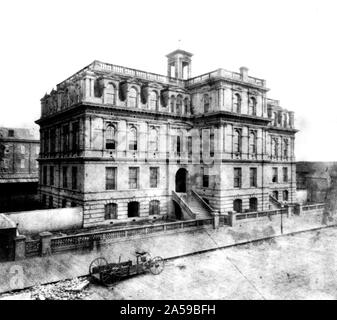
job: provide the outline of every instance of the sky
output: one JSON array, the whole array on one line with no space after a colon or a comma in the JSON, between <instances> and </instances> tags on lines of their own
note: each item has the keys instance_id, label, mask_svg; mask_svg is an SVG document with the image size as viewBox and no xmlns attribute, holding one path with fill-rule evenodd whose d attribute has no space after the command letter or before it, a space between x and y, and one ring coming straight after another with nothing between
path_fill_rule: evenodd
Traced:
<instances>
[{"instance_id":1,"label":"sky","mask_svg":"<svg viewBox=\"0 0 337 320\"><path fill-rule=\"evenodd\" d=\"M1 60L0 83L1 96L0 111L0 125L11 127L32 127L40 115L40 100L46 92L50 92L57 84L93 61L96 60L166 75L166 54L178 48L180 39L180 48L193 53L192 64L192 77L220 68L237 72L242 65L248 67L250 76L266 79L269 98L280 100L280 106L295 112L295 123L297 128L295 153L297 161L337 161L337 149L333 142L336 137L337 113L335 94L337 68L336 19L337 4L336 0L281 0L234 0L210 0L206 1L192 0L141 0L97 0L93 1L79 0L27 0L0 1L0 56Z\"/></svg>"}]
</instances>

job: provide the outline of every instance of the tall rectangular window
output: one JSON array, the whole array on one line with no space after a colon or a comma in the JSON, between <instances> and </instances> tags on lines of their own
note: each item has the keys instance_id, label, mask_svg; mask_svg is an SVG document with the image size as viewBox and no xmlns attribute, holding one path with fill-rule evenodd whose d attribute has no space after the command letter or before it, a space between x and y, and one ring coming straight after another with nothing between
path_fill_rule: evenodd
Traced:
<instances>
[{"instance_id":1,"label":"tall rectangular window","mask_svg":"<svg viewBox=\"0 0 337 320\"><path fill-rule=\"evenodd\" d=\"M43 169L43 185L47 185L47 166L44 166Z\"/></svg>"},{"instance_id":2,"label":"tall rectangular window","mask_svg":"<svg viewBox=\"0 0 337 320\"><path fill-rule=\"evenodd\" d=\"M151 167L150 170L150 188L157 188L158 186L158 174L159 168L157 167Z\"/></svg>"},{"instance_id":3,"label":"tall rectangular window","mask_svg":"<svg viewBox=\"0 0 337 320\"><path fill-rule=\"evenodd\" d=\"M214 133L211 133L210 136L210 157L213 157L214 155Z\"/></svg>"},{"instance_id":4,"label":"tall rectangular window","mask_svg":"<svg viewBox=\"0 0 337 320\"><path fill-rule=\"evenodd\" d=\"M74 151L78 150L79 144L79 122L74 122L72 125L72 150Z\"/></svg>"},{"instance_id":5,"label":"tall rectangular window","mask_svg":"<svg viewBox=\"0 0 337 320\"><path fill-rule=\"evenodd\" d=\"M188 157L189 159L192 158L192 137L190 136L188 136L188 142L187 140L188 144L187 146L188 148Z\"/></svg>"},{"instance_id":6,"label":"tall rectangular window","mask_svg":"<svg viewBox=\"0 0 337 320\"><path fill-rule=\"evenodd\" d=\"M240 168L234 168L234 187L237 188L241 188L242 180L242 169Z\"/></svg>"},{"instance_id":7,"label":"tall rectangular window","mask_svg":"<svg viewBox=\"0 0 337 320\"><path fill-rule=\"evenodd\" d=\"M54 184L54 167L52 166L50 166L50 173L49 171L50 175L50 185L53 186Z\"/></svg>"},{"instance_id":8,"label":"tall rectangular window","mask_svg":"<svg viewBox=\"0 0 337 320\"><path fill-rule=\"evenodd\" d=\"M53 153L56 151L56 131L55 129L51 129L50 132L50 152Z\"/></svg>"},{"instance_id":9,"label":"tall rectangular window","mask_svg":"<svg viewBox=\"0 0 337 320\"><path fill-rule=\"evenodd\" d=\"M23 169L25 168L25 159L21 159L20 162L20 168Z\"/></svg>"},{"instance_id":10,"label":"tall rectangular window","mask_svg":"<svg viewBox=\"0 0 337 320\"><path fill-rule=\"evenodd\" d=\"M115 167L107 167L106 170L106 190L116 190L117 182L117 168Z\"/></svg>"},{"instance_id":11,"label":"tall rectangular window","mask_svg":"<svg viewBox=\"0 0 337 320\"><path fill-rule=\"evenodd\" d=\"M129 188L132 189L138 189L139 172L139 168L137 167L130 167L129 170Z\"/></svg>"},{"instance_id":12,"label":"tall rectangular window","mask_svg":"<svg viewBox=\"0 0 337 320\"><path fill-rule=\"evenodd\" d=\"M176 151L178 156L180 156L181 150L181 138L178 134L178 136L176 136Z\"/></svg>"},{"instance_id":13,"label":"tall rectangular window","mask_svg":"<svg viewBox=\"0 0 337 320\"><path fill-rule=\"evenodd\" d=\"M250 168L250 187L257 187L257 168Z\"/></svg>"},{"instance_id":14,"label":"tall rectangular window","mask_svg":"<svg viewBox=\"0 0 337 320\"><path fill-rule=\"evenodd\" d=\"M64 188L68 188L68 181L67 176L68 170L67 170L68 168L67 167L63 167L62 170L63 187Z\"/></svg>"},{"instance_id":15,"label":"tall rectangular window","mask_svg":"<svg viewBox=\"0 0 337 320\"><path fill-rule=\"evenodd\" d=\"M63 147L63 152L67 152L69 149L69 125L65 125L65 127L64 125L62 129Z\"/></svg>"},{"instance_id":16,"label":"tall rectangular window","mask_svg":"<svg viewBox=\"0 0 337 320\"><path fill-rule=\"evenodd\" d=\"M272 181L273 183L277 183L278 181L278 169L277 167L273 167L272 170Z\"/></svg>"},{"instance_id":17,"label":"tall rectangular window","mask_svg":"<svg viewBox=\"0 0 337 320\"><path fill-rule=\"evenodd\" d=\"M77 179L78 181L77 176L77 167L72 167L72 189L75 190L76 190L78 186Z\"/></svg>"},{"instance_id":18,"label":"tall rectangular window","mask_svg":"<svg viewBox=\"0 0 337 320\"><path fill-rule=\"evenodd\" d=\"M283 182L288 182L288 169L289 168L285 167L283 169Z\"/></svg>"}]
</instances>

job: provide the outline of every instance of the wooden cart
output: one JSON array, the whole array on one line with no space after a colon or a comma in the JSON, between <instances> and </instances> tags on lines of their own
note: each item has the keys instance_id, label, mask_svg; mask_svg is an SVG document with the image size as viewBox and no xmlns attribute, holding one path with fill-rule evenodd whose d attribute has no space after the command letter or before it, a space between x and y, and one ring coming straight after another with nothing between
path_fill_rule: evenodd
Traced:
<instances>
[{"instance_id":1,"label":"wooden cart","mask_svg":"<svg viewBox=\"0 0 337 320\"><path fill-rule=\"evenodd\" d=\"M142 251L143 252L135 251L136 263L134 263L130 260L121 262L121 256L118 263L110 263L103 257L95 258L91 263L89 267L89 273L92 278L97 280L103 284L109 286L118 281L129 276L140 274L148 271L155 275L159 274L163 271L164 267L164 261L161 257L157 256L152 259L148 252Z\"/></svg>"}]
</instances>

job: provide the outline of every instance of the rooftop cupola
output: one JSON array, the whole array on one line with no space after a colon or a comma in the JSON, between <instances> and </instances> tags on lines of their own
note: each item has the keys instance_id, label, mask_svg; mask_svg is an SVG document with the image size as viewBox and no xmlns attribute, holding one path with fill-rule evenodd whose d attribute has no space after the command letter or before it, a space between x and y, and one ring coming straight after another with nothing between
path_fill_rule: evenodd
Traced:
<instances>
[{"instance_id":1,"label":"rooftop cupola","mask_svg":"<svg viewBox=\"0 0 337 320\"><path fill-rule=\"evenodd\" d=\"M165 56L168 58L168 69L167 76L172 77L180 79L187 79L191 78L191 57L194 55L190 53L180 49L178 49Z\"/></svg>"}]
</instances>

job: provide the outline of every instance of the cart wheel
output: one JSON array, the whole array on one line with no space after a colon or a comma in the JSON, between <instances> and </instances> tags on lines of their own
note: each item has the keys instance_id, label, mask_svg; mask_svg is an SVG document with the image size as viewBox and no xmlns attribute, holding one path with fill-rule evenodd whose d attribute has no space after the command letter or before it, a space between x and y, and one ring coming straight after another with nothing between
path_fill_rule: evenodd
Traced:
<instances>
[{"instance_id":1,"label":"cart wheel","mask_svg":"<svg viewBox=\"0 0 337 320\"><path fill-rule=\"evenodd\" d=\"M107 266L108 264L107 260L103 257L99 257L99 258L94 259L91 263L89 267L89 273L92 277L93 274L101 271L100 269L103 267Z\"/></svg>"},{"instance_id":2,"label":"cart wheel","mask_svg":"<svg viewBox=\"0 0 337 320\"><path fill-rule=\"evenodd\" d=\"M158 256L152 259L151 258L150 265L150 272L155 275L161 274L160 273L163 271L164 267L164 260L160 257Z\"/></svg>"},{"instance_id":3,"label":"cart wheel","mask_svg":"<svg viewBox=\"0 0 337 320\"><path fill-rule=\"evenodd\" d=\"M110 271L105 271L100 274L100 279L103 285L108 286L110 286L115 282L119 280L119 277L115 274Z\"/></svg>"}]
</instances>

